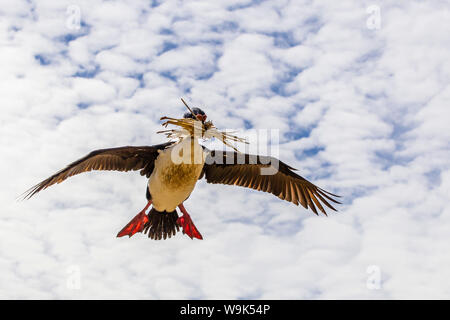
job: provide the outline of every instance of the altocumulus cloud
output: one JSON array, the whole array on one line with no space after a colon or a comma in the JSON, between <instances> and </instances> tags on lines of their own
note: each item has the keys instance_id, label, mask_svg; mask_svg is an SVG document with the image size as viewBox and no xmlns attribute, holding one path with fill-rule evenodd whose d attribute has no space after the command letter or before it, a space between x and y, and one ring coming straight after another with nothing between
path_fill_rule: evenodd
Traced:
<instances>
[{"instance_id":1,"label":"altocumulus cloud","mask_svg":"<svg viewBox=\"0 0 450 320\"><path fill-rule=\"evenodd\" d=\"M449 162L450 76L449 48L450 14L446 1L410 1L397 4L387 1L345 1L152 1L38 1L0 1L0 145L1 149L0 298L292 298L449 298L450 170ZM206 240L194 242L180 235L169 241L153 242L138 234L130 239L115 239L116 232L144 206L145 181L136 173L95 172L76 176L26 202L15 202L16 197L30 186L93 149L125 145L147 145L165 141L156 133L161 115L178 115L184 111L178 99L182 96L204 109L219 128L278 129L280 133L280 157L318 185L344 196L339 213L321 218L269 195L227 186L207 185L202 180L186 204Z\"/></svg>"}]
</instances>

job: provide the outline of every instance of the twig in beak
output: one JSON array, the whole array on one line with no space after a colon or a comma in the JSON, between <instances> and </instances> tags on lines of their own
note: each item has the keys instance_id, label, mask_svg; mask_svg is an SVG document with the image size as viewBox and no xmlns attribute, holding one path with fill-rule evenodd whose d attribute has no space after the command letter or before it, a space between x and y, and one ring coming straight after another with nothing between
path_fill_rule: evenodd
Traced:
<instances>
[{"instance_id":1,"label":"twig in beak","mask_svg":"<svg viewBox=\"0 0 450 320\"><path fill-rule=\"evenodd\" d=\"M194 119L189 118L185 118L179 119L165 116L160 118L160 120L167 120L161 124L162 126L167 128L168 125L174 125L179 127L183 130L173 129L163 130L157 132L165 134L169 138L174 138L182 139L186 136L193 136L197 133L201 133L201 137L206 139L215 138L221 141L222 143L238 152L240 151L229 142L239 142L249 144L249 143L245 138L241 138L229 133L220 131L215 127L211 121L204 123L200 123ZM183 102L189 109L191 111L183 99L182 100Z\"/></svg>"},{"instance_id":2,"label":"twig in beak","mask_svg":"<svg viewBox=\"0 0 450 320\"><path fill-rule=\"evenodd\" d=\"M191 109L184 100L182 97L181 99L184 104L194 117L195 119L196 117L196 116Z\"/></svg>"}]
</instances>

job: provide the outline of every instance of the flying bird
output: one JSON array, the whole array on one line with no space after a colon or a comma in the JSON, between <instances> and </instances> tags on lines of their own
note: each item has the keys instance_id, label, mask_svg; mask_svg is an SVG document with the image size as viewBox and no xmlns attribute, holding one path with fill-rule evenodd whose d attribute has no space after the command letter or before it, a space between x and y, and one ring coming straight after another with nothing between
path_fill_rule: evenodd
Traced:
<instances>
[{"instance_id":1,"label":"flying bird","mask_svg":"<svg viewBox=\"0 0 450 320\"><path fill-rule=\"evenodd\" d=\"M341 203L334 198L340 197L320 188L293 171L297 170L274 157L246 154L238 151L229 143L232 141L247 142L243 139L217 130L211 121L206 121L207 117L204 111L199 108L191 108L181 99L189 111L180 119L164 117L164 126L174 125L180 128L161 131L158 133L165 133L170 140L166 143L150 146L128 146L96 150L69 165L26 191L23 198L28 199L52 185L60 183L68 178L81 173L96 170L134 171L139 170L141 175L148 179L146 190L147 205L116 235L120 237L127 235L130 237L139 232L147 233L149 238L157 240L171 238L180 230L190 238L204 239L184 206L199 179L205 178L207 183L240 186L270 193L282 199L311 210L316 214L320 211L326 215L325 206L335 211L337 210L329 203ZM237 151L210 150L200 144L198 140L216 138ZM181 211L182 215L178 215L177 208ZM148 214L145 212L152 206Z\"/></svg>"}]
</instances>

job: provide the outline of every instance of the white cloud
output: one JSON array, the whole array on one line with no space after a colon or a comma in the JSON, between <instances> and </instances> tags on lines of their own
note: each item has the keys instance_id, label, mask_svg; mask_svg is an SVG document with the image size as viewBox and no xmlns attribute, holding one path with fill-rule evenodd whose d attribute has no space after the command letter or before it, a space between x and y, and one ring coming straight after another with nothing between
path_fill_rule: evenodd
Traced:
<instances>
[{"instance_id":1,"label":"white cloud","mask_svg":"<svg viewBox=\"0 0 450 320\"><path fill-rule=\"evenodd\" d=\"M115 96L115 90L110 86L103 81L95 79L77 78L73 78L73 89L79 93L80 100L84 102L91 103L97 103L104 102L112 100Z\"/></svg>"},{"instance_id":2,"label":"white cloud","mask_svg":"<svg viewBox=\"0 0 450 320\"><path fill-rule=\"evenodd\" d=\"M189 77L191 78L204 76L210 72L213 66L213 55L210 49L206 45L205 47L199 46L187 46L180 49L176 49L165 52L161 55L153 60L150 66L154 70L158 72L172 72L175 77Z\"/></svg>"}]
</instances>

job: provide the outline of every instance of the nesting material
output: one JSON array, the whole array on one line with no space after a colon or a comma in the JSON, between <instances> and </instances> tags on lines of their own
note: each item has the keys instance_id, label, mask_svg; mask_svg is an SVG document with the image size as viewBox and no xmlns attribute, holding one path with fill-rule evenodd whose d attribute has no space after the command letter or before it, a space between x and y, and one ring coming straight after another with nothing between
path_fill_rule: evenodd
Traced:
<instances>
[{"instance_id":1,"label":"nesting material","mask_svg":"<svg viewBox=\"0 0 450 320\"><path fill-rule=\"evenodd\" d=\"M187 137L191 137L207 139L215 138L219 140L224 144L229 147L233 148L234 150L240 152L230 143L235 142L239 142L243 143L248 144L245 138L241 138L226 132L220 131L213 125L212 121L208 121L204 123L200 121L190 118L182 118L180 119L168 117L163 117L159 120L166 120L162 125L166 128L169 124L180 127L182 129L169 129L156 132L165 134L170 139L174 139L181 140Z\"/></svg>"}]
</instances>

